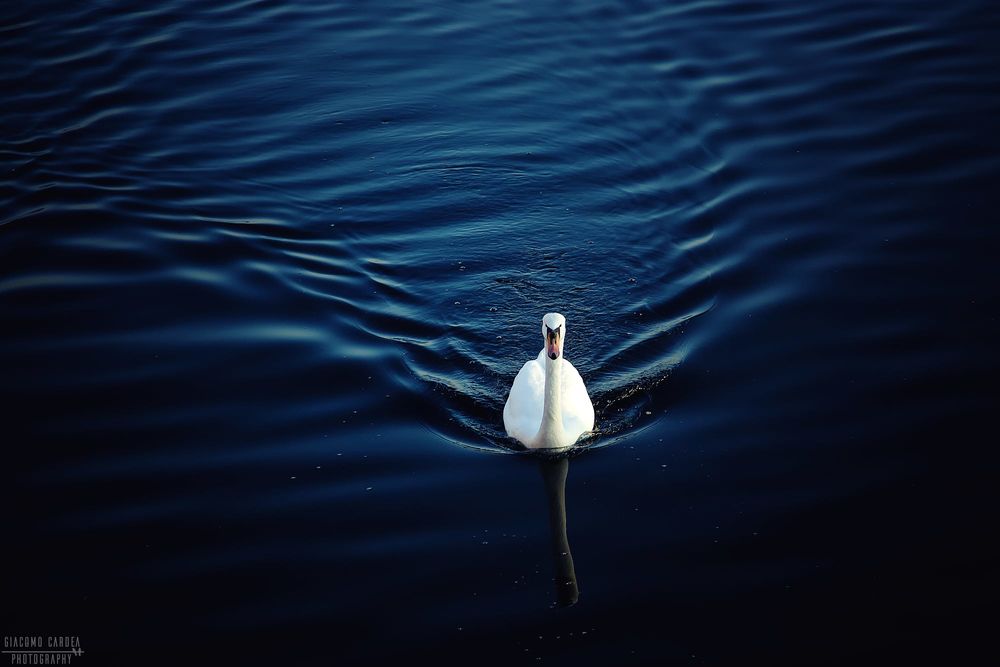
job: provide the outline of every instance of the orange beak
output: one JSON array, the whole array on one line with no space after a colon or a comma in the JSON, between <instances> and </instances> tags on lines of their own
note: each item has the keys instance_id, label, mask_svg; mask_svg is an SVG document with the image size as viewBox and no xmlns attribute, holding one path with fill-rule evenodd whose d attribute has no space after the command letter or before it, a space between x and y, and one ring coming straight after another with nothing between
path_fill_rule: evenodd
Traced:
<instances>
[{"instance_id":1,"label":"orange beak","mask_svg":"<svg viewBox=\"0 0 1000 667\"><path fill-rule=\"evenodd\" d=\"M560 356L560 351L561 333L558 328L554 331L550 329L547 332L546 351L549 358L555 360Z\"/></svg>"}]
</instances>

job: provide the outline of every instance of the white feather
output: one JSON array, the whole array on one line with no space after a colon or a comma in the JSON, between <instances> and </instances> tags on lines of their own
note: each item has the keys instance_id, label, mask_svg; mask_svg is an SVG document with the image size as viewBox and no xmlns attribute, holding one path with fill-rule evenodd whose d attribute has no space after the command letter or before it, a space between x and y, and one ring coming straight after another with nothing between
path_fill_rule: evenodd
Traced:
<instances>
[{"instance_id":1,"label":"white feather","mask_svg":"<svg viewBox=\"0 0 1000 667\"><path fill-rule=\"evenodd\" d=\"M581 376L575 367L562 356L556 361L549 361L544 348L536 358L526 362L515 378L503 412L504 423L507 433L529 448L570 446L583 434L593 429L595 418L594 409ZM561 391L556 412L561 419L562 428L554 430L559 435L544 442L539 438L542 426L547 364L551 364L555 372L561 372Z\"/></svg>"}]
</instances>

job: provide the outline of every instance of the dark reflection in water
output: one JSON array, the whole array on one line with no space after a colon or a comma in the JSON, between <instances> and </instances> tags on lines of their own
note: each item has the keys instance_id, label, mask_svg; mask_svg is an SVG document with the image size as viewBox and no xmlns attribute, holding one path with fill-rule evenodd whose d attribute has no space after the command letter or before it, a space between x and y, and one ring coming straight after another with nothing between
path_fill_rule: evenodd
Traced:
<instances>
[{"instance_id":1,"label":"dark reflection in water","mask_svg":"<svg viewBox=\"0 0 1000 667\"><path fill-rule=\"evenodd\" d=\"M539 467L544 481L549 513L549 520L551 533L554 577L556 594L556 604L561 607L573 605L578 601L580 592L568 538L566 502L566 483L569 467L569 458L564 457L553 459L539 459Z\"/></svg>"}]
</instances>

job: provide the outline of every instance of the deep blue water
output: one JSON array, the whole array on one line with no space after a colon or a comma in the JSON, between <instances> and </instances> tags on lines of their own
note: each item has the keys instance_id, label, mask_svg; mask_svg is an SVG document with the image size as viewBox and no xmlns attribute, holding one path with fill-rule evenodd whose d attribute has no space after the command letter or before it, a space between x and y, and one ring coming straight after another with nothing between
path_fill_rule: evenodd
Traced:
<instances>
[{"instance_id":1,"label":"deep blue water","mask_svg":"<svg viewBox=\"0 0 1000 667\"><path fill-rule=\"evenodd\" d=\"M982 648L991 629L996 560L990 550L997 387L1000 106L1000 13L991 2L638 2L624 3L18 2L0 4L0 392L5 520L4 635L79 635L85 664L204 664L221 651L235 664L380 664L388 660L494 664L840 664L933 656L955 661ZM500 413L515 372L540 349L539 318L552 309L567 315L566 355L584 376L597 410L598 432L562 459L524 454L504 434Z\"/></svg>"}]
</instances>

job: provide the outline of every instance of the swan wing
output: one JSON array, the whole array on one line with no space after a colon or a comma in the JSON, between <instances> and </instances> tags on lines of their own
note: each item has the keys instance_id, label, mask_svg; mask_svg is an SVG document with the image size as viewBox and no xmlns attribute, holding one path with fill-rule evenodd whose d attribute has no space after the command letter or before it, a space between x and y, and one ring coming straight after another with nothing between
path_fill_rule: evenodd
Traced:
<instances>
[{"instance_id":1,"label":"swan wing","mask_svg":"<svg viewBox=\"0 0 1000 667\"><path fill-rule=\"evenodd\" d=\"M544 395L545 374L543 365L537 358L526 362L514 379L503 413L504 423L507 434L527 445L530 440L537 434L542 418Z\"/></svg>"},{"instance_id":2,"label":"swan wing","mask_svg":"<svg viewBox=\"0 0 1000 667\"><path fill-rule=\"evenodd\" d=\"M565 357L562 364L562 414L564 431L574 442L581 434L593 430L595 419L594 408L582 378L578 371Z\"/></svg>"}]
</instances>

